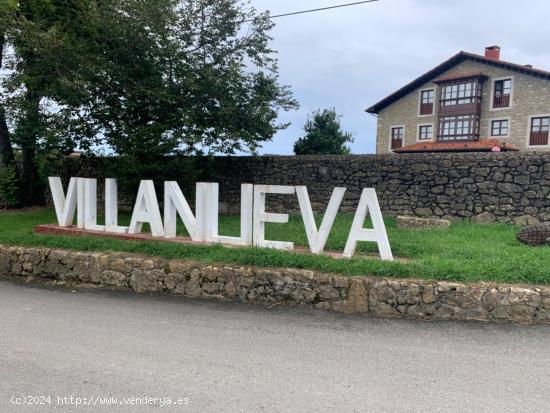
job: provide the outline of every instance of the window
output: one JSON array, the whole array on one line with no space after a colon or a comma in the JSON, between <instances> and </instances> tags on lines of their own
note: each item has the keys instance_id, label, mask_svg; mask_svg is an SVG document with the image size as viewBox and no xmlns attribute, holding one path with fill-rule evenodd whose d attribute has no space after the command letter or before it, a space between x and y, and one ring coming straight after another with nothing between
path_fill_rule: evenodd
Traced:
<instances>
[{"instance_id":1,"label":"window","mask_svg":"<svg viewBox=\"0 0 550 413\"><path fill-rule=\"evenodd\" d=\"M433 90L426 90L421 92L420 103L420 115L429 115L433 114L434 103L435 99L435 90L431 89Z\"/></svg>"},{"instance_id":2,"label":"window","mask_svg":"<svg viewBox=\"0 0 550 413\"><path fill-rule=\"evenodd\" d=\"M420 125L419 128L418 140L432 140L433 136L433 126L431 125Z\"/></svg>"},{"instance_id":3,"label":"window","mask_svg":"<svg viewBox=\"0 0 550 413\"><path fill-rule=\"evenodd\" d=\"M391 148L392 150L400 148L403 146L404 134L404 128L402 127L392 127L391 130Z\"/></svg>"},{"instance_id":4,"label":"window","mask_svg":"<svg viewBox=\"0 0 550 413\"><path fill-rule=\"evenodd\" d=\"M491 122L491 136L508 136L509 128L509 121L507 120L495 120Z\"/></svg>"},{"instance_id":5,"label":"window","mask_svg":"<svg viewBox=\"0 0 550 413\"><path fill-rule=\"evenodd\" d=\"M510 103L510 98L512 87L512 79L504 79L495 81L494 85L494 89L493 108L500 108L509 107Z\"/></svg>"},{"instance_id":6,"label":"window","mask_svg":"<svg viewBox=\"0 0 550 413\"><path fill-rule=\"evenodd\" d=\"M466 115L464 116L456 116L442 117L440 120L439 141L465 140L477 140L479 136L479 116L475 115Z\"/></svg>"},{"instance_id":7,"label":"window","mask_svg":"<svg viewBox=\"0 0 550 413\"><path fill-rule=\"evenodd\" d=\"M548 145L548 141L550 121L550 117L531 117L530 145Z\"/></svg>"},{"instance_id":8,"label":"window","mask_svg":"<svg viewBox=\"0 0 550 413\"><path fill-rule=\"evenodd\" d=\"M481 100L481 84L477 81L467 81L469 82L456 83L445 85L442 90L441 106L448 106L468 104L479 103Z\"/></svg>"}]
</instances>

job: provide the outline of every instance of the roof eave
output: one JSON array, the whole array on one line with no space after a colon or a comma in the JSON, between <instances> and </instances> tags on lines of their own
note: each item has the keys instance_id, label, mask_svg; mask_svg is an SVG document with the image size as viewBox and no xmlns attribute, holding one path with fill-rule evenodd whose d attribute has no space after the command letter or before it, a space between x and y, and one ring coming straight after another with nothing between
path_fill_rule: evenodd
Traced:
<instances>
[{"instance_id":1,"label":"roof eave","mask_svg":"<svg viewBox=\"0 0 550 413\"><path fill-rule=\"evenodd\" d=\"M396 101L401 97L412 91L422 84L427 82L436 77L438 73L442 73L449 68L454 66L459 63L462 59L466 58L466 52L461 51L453 56L427 72L413 80L401 88L381 100L367 109L366 110L367 113L377 114L382 110Z\"/></svg>"},{"instance_id":2,"label":"roof eave","mask_svg":"<svg viewBox=\"0 0 550 413\"><path fill-rule=\"evenodd\" d=\"M461 51L442 63L415 79L370 107L365 112L378 115L382 110L422 85L434 79L438 75L455 66L464 60L469 59L490 65L499 66L515 71L533 76L546 78L550 80L550 72L501 60L488 59L483 56L468 52Z\"/></svg>"}]
</instances>

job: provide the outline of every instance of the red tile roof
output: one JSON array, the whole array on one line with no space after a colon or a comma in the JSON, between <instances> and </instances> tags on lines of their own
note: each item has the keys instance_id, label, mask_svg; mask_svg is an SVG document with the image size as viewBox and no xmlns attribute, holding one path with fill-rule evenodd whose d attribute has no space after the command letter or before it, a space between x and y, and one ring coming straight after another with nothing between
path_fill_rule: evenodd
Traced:
<instances>
[{"instance_id":1,"label":"red tile roof","mask_svg":"<svg viewBox=\"0 0 550 413\"><path fill-rule=\"evenodd\" d=\"M472 53L461 51L447 60L422 75L404 86L395 92L389 95L366 110L367 113L377 114L382 110L404 96L436 78L463 61L468 60L483 63L489 66L494 66L550 80L550 72L543 70L534 68L530 66L517 64L501 60L494 59Z\"/></svg>"},{"instance_id":2,"label":"red tile roof","mask_svg":"<svg viewBox=\"0 0 550 413\"><path fill-rule=\"evenodd\" d=\"M433 152L489 152L493 151L497 152L504 151L517 151L518 149L511 145L504 143L497 139L481 139L478 141L446 142L421 142L394 150L394 152L399 153Z\"/></svg>"}]
</instances>

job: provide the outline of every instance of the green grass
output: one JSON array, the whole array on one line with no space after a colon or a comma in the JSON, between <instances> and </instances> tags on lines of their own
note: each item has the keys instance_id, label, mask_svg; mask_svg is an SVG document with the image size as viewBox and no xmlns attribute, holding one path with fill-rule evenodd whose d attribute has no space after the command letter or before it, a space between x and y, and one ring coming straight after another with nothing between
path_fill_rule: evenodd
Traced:
<instances>
[{"instance_id":1,"label":"green grass","mask_svg":"<svg viewBox=\"0 0 550 413\"><path fill-rule=\"evenodd\" d=\"M405 262L388 262L362 257L347 260L254 248L233 248L175 244L163 242L137 242L91 237L68 237L34 234L33 227L37 224L56 223L55 215L52 210L38 210L23 212L0 212L0 243L5 244L29 246L43 246L91 251L108 250L210 262L218 262L245 265L306 268L349 275L373 275L395 277L408 277L443 280L517 282L536 284L550 284L550 247L535 248L522 245L514 238L519 228L505 223L483 226L467 222L455 223L450 229L438 230L397 230L392 219L386 219L388 232L394 255L410 259ZM288 224L267 224L267 239L291 241L300 246L307 246L307 240L300 216L291 216ZM327 250L343 251L353 216L343 214L338 216L328 241ZM220 219L220 233L224 235L239 235L239 217L222 217ZM376 246L371 243L361 243L358 252L376 252ZM129 217L124 214L121 218L121 224L128 223ZM184 236L183 227L177 231Z\"/></svg>"}]
</instances>

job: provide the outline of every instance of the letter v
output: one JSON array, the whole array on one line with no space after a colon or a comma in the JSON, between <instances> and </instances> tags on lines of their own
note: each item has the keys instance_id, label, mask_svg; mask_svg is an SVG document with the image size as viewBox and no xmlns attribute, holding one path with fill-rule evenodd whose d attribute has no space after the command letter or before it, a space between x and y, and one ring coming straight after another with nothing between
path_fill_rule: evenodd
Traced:
<instances>
[{"instance_id":1,"label":"letter v","mask_svg":"<svg viewBox=\"0 0 550 413\"><path fill-rule=\"evenodd\" d=\"M48 177L52 195L52 197L59 226L64 227L71 226L73 221L77 204L77 184L81 178L71 178L69 184L67 191L67 196L65 197L62 184L60 177ZM83 204L78 206L82 208Z\"/></svg>"},{"instance_id":2,"label":"letter v","mask_svg":"<svg viewBox=\"0 0 550 413\"><path fill-rule=\"evenodd\" d=\"M308 193L306 186L295 186L303 221L311 252L315 254L319 254L323 252L327 239L335 220L338 211L347 188L338 187L334 189L319 230L317 228Z\"/></svg>"}]
</instances>

